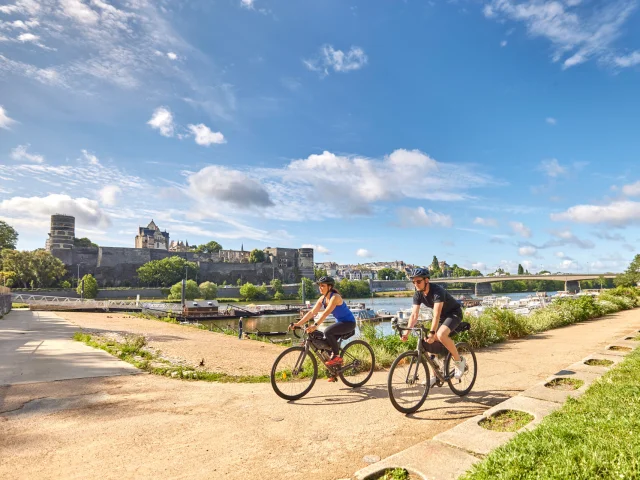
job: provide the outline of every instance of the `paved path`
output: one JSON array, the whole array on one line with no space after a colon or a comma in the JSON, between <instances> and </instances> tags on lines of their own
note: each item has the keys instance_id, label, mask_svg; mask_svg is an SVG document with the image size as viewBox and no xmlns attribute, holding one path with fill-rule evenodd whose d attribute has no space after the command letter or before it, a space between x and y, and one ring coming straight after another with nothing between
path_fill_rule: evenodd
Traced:
<instances>
[{"instance_id":1,"label":"paved path","mask_svg":"<svg viewBox=\"0 0 640 480\"><path fill-rule=\"evenodd\" d=\"M411 417L395 412L387 397L385 372L376 373L368 385L358 390L350 390L343 385L318 382L310 394L300 401L288 403L278 398L267 384L226 384L183 381L148 375L80 379L4 386L0 390L0 478L87 478L114 479L145 477L175 479L181 478L278 479L331 479L348 478L365 465L363 456L374 455L383 458L436 435L516 394L588 354L603 347L609 340L640 329L639 310L627 312L484 349L479 354L479 381L471 395L461 400L445 388L433 390L423 408ZM5 355L6 342L0 342L0 355ZM0 322L14 321L15 312Z\"/></svg>"},{"instance_id":2,"label":"paved path","mask_svg":"<svg viewBox=\"0 0 640 480\"><path fill-rule=\"evenodd\" d=\"M59 380L92 377L99 377L139 373L138 369L115 358L106 352L94 349L73 340L73 334L79 329L69 322L52 313L23 311L13 311L0 321L0 386L23 383L44 382Z\"/></svg>"}]
</instances>

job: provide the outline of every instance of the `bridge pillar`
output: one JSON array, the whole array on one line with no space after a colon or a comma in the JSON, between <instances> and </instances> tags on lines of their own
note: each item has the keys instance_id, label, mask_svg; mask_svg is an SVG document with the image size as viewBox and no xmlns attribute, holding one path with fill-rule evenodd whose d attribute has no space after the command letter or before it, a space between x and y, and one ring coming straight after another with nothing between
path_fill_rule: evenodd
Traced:
<instances>
[{"instance_id":1,"label":"bridge pillar","mask_svg":"<svg viewBox=\"0 0 640 480\"><path fill-rule=\"evenodd\" d=\"M576 293L580 291L580 281L578 280L573 280L569 281L565 281L565 291L573 293Z\"/></svg>"},{"instance_id":2,"label":"bridge pillar","mask_svg":"<svg viewBox=\"0 0 640 480\"><path fill-rule=\"evenodd\" d=\"M476 283L475 286L475 295L478 296L487 295L491 295L492 293L492 288L491 283L487 282L485 283Z\"/></svg>"}]
</instances>

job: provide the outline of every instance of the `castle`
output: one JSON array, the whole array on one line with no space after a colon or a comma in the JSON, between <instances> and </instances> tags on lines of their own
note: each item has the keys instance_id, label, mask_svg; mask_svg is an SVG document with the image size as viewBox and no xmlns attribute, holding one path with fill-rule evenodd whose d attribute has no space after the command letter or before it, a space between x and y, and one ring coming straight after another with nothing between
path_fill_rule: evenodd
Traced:
<instances>
[{"instance_id":1,"label":"castle","mask_svg":"<svg viewBox=\"0 0 640 480\"><path fill-rule=\"evenodd\" d=\"M75 217L63 215L53 215L51 222L51 231L46 245L48 250L63 262L70 272L76 272L79 266L81 275L91 273L102 287L139 286L136 270L147 262L177 255L189 261L197 263L199 267L198 282L209 281L220 284L224 282L235 284L237 280L259 284L276 278L285 283L297 283L302 278L314 278L313 248L265 248L265 261L260 263L249 263L250 252L246 252L242 245L241 250L223 250L206 254L189 251L189 243L170 241L169 232L161 231L152 219L147 227L139 227L138 234L135 238L135 248L111 247L74 247L73 240L75 236Z\"/></svg>"}]
</instances>

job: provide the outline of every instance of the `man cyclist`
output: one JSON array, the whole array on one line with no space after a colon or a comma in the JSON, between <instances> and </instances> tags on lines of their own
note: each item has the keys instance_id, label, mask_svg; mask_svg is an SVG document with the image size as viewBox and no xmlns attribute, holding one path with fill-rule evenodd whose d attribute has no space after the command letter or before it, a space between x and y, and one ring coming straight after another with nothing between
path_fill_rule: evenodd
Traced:
<instances>
[{"instance_id":1,"label":"man cyclist","mask_svg":"<svg viewBox=\"0 0 640 480\"><path fill-rule=\"evenodd\" d=\"M457 380L463 376L466 364L464 358L460 356L454 342L450 337L450 333L461 324L463 314L461 306L445 289L437 285L430 285L430 271L425 268L417 268L409 275L416 290L414 295L412 312L408 324L408 328L413 328L417 323L421 304L433 309L433 316L431 329L426 341L431 344L436 340L440 341L452 355L454 362L454 376ZM407 342L408 332L407 330L402 337L403 342ZM430 383L434 383L433 377Z\"/></svg>"},{"instance_id":2,"label":"man cyclist","mask_svg":"<svg viewBox=\"0 0 640 480\"><path fill-rule=\"evenodd\" d=\"M321 324L322 324L329 314L333 314L337 322L325 329L324 334L327 342L331 348L333 354L330 360L326 362L326 366L337 366L342 364L343 360L339 355L339 348L336 336L347 334L355 330L356 324L355 317L342 298L339 292L335 287L335 281L332 277L326 276L322 276L317 281L321 295L313 308L303 316L303 318L292 326L300 326L313 318L323 308L325 308L318 320L311 326L306 329L307 333L313 332ZM329 381L334 382L338 380L334 377L329 377Z\"/></svg>"}]
</instances>

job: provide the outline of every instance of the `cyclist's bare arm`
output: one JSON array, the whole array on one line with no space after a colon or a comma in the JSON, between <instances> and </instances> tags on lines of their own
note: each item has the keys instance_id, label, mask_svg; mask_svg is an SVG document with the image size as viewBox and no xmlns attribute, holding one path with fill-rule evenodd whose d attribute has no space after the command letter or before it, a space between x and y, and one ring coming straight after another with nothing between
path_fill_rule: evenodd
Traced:
<instances>
[{"instance_id":1,"label":"cyclist's bare arm","mask_svg":"<svg viewBox=\"0 0 640 480\"><path fill-rule=\"evenodd\" d=\"M327 316L332 313L332 312L338 305L338 301L341 301L341 297L335 293L331 298L326 308L323 312L320 317L315 323L316 327L323 323Z\"/></svg>"},{"instance_id":2,"label":"cyclist's bare arm","mask_svg":"<svg viewBox=\"0 0 640 480\"><path fill-rule=\"evenodd\" d=\"M418 320L420 308L420 305L413 305L412 310L412 312L410 318L408 322L407 328L413 328L416 324ZM402 336L402 340L403 342L407 340L409 332L407 329Z\"/></svg>"},{"instance_id":3,"label":"cyclist's bare arm","mask_svg":"<svg viewBox=\"0 0 640 480\"><path fill-rule=\"evenodd\" d=\"M434 303L433 312L433 316L431 330L433 331L437 331L439 324L442 311L444 304L445 303L439 302L438 303Z\"/></svg>"},{"instance_id":4,"label":"cyclist's bare arm","mask_svg":"<svg viewBox=\"0 0 640 480\"><path fill-rule=\"evenodd\" d=\"M303 316L301 320L295 323L294 322L294 327L298 327L314 318L315 316L320 310L322 306L322 301L323 297L320 297L317 301L313 308Z\"/></svg>"}]
</instances>

